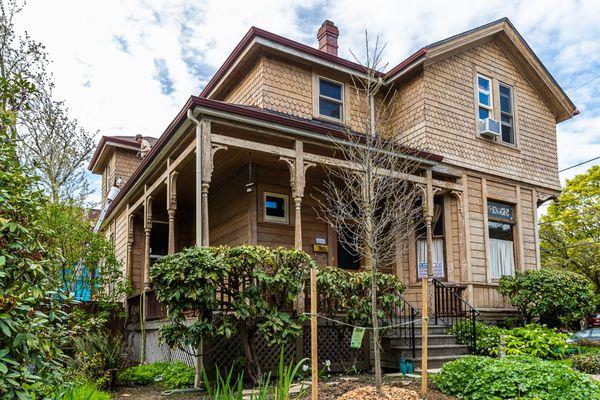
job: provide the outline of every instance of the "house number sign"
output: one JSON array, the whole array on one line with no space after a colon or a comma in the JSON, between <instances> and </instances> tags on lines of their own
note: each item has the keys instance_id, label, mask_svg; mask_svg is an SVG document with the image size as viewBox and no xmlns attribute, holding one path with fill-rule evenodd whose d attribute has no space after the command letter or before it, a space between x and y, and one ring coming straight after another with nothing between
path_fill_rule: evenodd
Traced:
<instances>
[{"instance_id":1,"label":"house number sign","mask_svg":"<svg viewBox=\"0 0 600 400\"><path fill-rule=\"evenodd\" d=\"M509 220L513 220L513 207L509 205L495 202L488 202L488 216L494 218Z\"/></svg>"}]
</instances>

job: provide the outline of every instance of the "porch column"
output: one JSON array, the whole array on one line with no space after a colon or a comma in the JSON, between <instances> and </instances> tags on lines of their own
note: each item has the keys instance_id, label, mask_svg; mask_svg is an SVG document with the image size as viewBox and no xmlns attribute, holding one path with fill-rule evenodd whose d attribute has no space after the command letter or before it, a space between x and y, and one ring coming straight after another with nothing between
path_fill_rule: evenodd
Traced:
<instances>
[{"instance_id":1,"label":"porch column","mask_svg":"<svg viewBox=\"0 0 600 400\"><path fill-rule=\"evenodd\" d=\"M176 188L177 178L179 173L177 171L173 171L168 178L168 204L167 209L169 226L168 237L168 254L175 254L175 218L177 207L177 192Z\"/></svg>"},{"instance_id":2,"label":"porch column","mask_svg":"<svg viewBox=\"0 0 600 400\"><path fill-rule=\"evenodd\" d=\"M428 320L430 305L430 295L429 290L433 274L432 227L434 200L434 195L432 179L432 171L430 168L426 170L426 184L424 190L424 220L426 227L427 253L427 276L422 278L421 296L422 332L422 360L421 390L422 394L427 392L427 361L428 353L427 349L428 343Z\"/></svg>"},{"instance_id":3,"label":"porch column","mask_svg":"<svg viewBox=\"0 0 600 400\"><path fill-rule=\"evenodd\" d=\"M126 278L133 287L133 254L134 232L134 214L130 213L128 216L128 225L127 248L127 259L126 274Z\"/></svg>"},{"instance_id":4,"label":"porch column","mask_svg":"<svg viewBox=\"0 0 600 400\"><path fill-rule=\"evenodd\" d=\"M150 290L151 285L150 278L150 266L151 262L150 255L150 244L152 225L152 205L153 197L148 195L144 203L144 222L145 242L144 253L145 251L144 268L144 291Z\"/></svg>"},{"instance_id":5,"label":"porch column","mask_svg":"<svg viewBox=\"0 0 600 400\"><path fill-rule=\"evenodd\" d=\"M451 194L455 196L457 203L457 208L458 212L457 219L458 223L459 249L460 282L464 284L468 283L468 275L466 249L465 225L464 212L463 193L454 189Z\"/></svg>"}]
</instances>

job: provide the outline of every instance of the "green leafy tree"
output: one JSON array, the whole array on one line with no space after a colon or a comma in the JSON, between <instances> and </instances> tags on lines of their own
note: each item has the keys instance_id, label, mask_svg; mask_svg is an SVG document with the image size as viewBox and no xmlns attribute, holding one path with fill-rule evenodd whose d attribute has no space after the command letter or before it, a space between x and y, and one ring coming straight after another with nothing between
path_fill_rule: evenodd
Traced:
<instances>
[{"instance_id":1,"label":"green leafy tree","mask_svg":"<svg viewBox=\"0 0 600 400\"><path fill-rule=\"evenodd\" d=\"M62 354L60 348L66 335L63 326L65 314L61 309L61 295L54 290L57 286L54 276L56 255L45 245L52 233L41 223L42 205L46 200L41 193L35 190L35 180L27 175L18 162L12 142L6 139L8 132L4 129L0 143L0 399L27 399L41 394L48 386L60 381L61 363Z\"/></svg>"},{"instance_id":2,"label":"green leafy tree","mask_svg":"<svg viewBox=\"0 0 600 400\"><path fill-rule=\"evenodd\" d=\"M309 270L314 262L308 255L300 251L281 248L273 249L261 246L238 246L234 247L203 248L193 247L163 258L152 266L151 276L158 300L166 306L172 323L161 328L161 336L166 343L188 352L193 348L196 358L201 354L200 347L202 339L221 337L229 338L238 334L243 347L248 377L258 383L262 372L254 348L254 336L259 333L271 345L283 344L301 333L301 326L292 311L292 304L306 282ZM201 383L201 365L196 362L196 387Z\"/></svg>"},{"instance_id":3,"label":"green leafy tree","mask_svg":"<svg viewBox=\"0 0 600 400\"><path fill-rule=\"evenodd\" d=\"M518 272L513 276L502 276L498 291L509 298L512 304L517 307L526 323L531 322L533 318L538 318L544 323L552 327L568 327L594 310L595 306L595 295L591 281L584 276L573 272L550 269L543 269Z\"/></svg>"},{"instance_id":4,"label":"green leafy tree","mask_svg":"<svg viewBox=\"0 0 600 400\"><path fill-rule=\"evenodd\" d=\"M596 289L600 288L600 166L593 166L585 173L568 180L560 198L549 206L547 214L541 219L540 228L540 243L542 259L542 264L546 267L570 270L584 275L594 282Z\"/></svg>"},{"instance_id":5,"label":"green leafy tree","mask_svg":"<svg viewBox=\"0 0 600 400\"><path fill-rule=\"evenodd\" d=\"M90 289L92 299L100 303L103 308L112 308L129 290L123 274L123 263L116 258L113 244L103 235L93 230L93 221L90 217L89 212L74 201L66 201L61 203L50 202L45 205L42 216L42 223L55 233L49 239L49 243L59 254L57 273L63 288L67 295L77 295L82 286Z\"/></svg>"}]
</instances>

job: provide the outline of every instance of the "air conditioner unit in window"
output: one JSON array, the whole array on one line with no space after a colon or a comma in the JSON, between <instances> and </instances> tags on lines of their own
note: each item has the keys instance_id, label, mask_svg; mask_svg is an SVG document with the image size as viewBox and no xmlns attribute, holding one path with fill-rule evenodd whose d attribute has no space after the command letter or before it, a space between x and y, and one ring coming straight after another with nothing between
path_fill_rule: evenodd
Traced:
<instances>
[{"instance_id":1,"label":"air conditioner unit in window","mask_svg":"<svg viewBox=\"0 0 600 400\"><path fill-rule=\"evenodd\" d=\"M482 136L490 138L500 137L501 133L501 127L500 122L489 118L479 120L479 132Z\"/></svg>"}]
</instances>

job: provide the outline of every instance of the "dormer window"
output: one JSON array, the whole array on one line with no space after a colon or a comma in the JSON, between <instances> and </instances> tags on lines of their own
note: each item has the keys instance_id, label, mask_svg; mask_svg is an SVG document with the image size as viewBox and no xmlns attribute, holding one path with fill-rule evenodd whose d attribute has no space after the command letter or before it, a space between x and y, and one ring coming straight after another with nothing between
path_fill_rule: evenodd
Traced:
<instances>
[{"instance_id":1,"label":"dormer window","mask_svg":"<svg viewBox=\"0 0 600 400\"><path fill-rule=\"evenodd\" d=\"M318 97L318 116L339 121L343 121L343 86L341 83L320 77L319 76L318 81L319 96Z\"/></svg>"}]
</instances>

